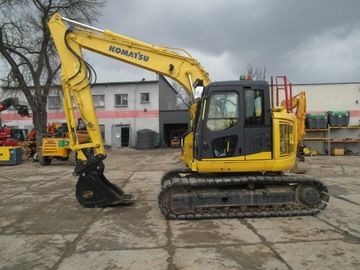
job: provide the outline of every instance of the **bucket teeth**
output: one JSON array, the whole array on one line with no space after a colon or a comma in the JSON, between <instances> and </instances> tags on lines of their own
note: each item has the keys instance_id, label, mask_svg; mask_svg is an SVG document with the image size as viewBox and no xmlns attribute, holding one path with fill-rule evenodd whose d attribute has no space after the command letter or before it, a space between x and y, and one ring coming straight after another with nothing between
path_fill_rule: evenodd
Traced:
<instances>
[{"instance_id":1,"label":"bucket teeth","mask_svg":"<svg viewBox=\"0 0 360 270\"><path fill-rule=\"evenodd\" d=\"M76 186L76 197L79 203L83 206L89 208L100 207L104 207L118 205L129 204L135 200L135 196L131 194L126 194L121 188L114 184L108 181L102 172L91 171L86 174L83 174L80 176Z\"/></svg>"}]
</instances>

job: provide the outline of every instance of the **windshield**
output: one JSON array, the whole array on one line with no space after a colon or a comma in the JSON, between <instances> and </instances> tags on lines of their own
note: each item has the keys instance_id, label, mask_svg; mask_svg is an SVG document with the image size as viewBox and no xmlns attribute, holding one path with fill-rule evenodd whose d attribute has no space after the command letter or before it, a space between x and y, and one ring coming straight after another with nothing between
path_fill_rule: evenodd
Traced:
<instances>
[{"instance_id":1,"label":"windshield","mask_svg":"<svg viewBox=\"0 0 360 270\"><path fill-rule=\"evenodd\" d=\"M238 101L239 103L238 93L230 91L228 92L218 92L211 95L207 118L206 125L209 129L213 131L222 130L229 128L233 126L239 122L239 110Z\"/></svg>"}]
</instances>

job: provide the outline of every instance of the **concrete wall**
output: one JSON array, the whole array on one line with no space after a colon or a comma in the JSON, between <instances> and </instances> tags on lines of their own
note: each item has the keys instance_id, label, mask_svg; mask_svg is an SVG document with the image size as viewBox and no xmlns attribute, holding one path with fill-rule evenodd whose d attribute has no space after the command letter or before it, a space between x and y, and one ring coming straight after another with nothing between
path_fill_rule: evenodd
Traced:
<instances>
[{"instance_id":1,"label":"concrete wall","mask_svg":"<svg viewBox=\"0 0 360 270\"><path fill-rule=\"evenodd\" d=\"M350 125L360 125L360 83L340 83L338 84L299 84L293 85L293 95L297 94L301 91L305 91L307 99L307 113L324 112L338 110L346 110L350 111Z\"/></svg>"},{"instance_id":2,"label":"concrete wall","mask_svg":"<svg viewBox=\"0 0 360 270\"><path fill-rule=\"evenodd\" d=\"M330 111L350 111L350 119L349 126L360 126L360 83L340 83L338 84L315 84L311 85L307 84L301 85L293 85L293 95L297 94L301 91L305 91L307 99L307 113L324 113ZM335 143L328 144L325 140L313 141L304 141L304 144L314 149L316 149L323 154L328 154L330 148L346 148L355 153L360 153L360 143L350 141L356 139L360 139L360 128L349 128L347 129L331 129L328 131L308 131L305 136L309 138L320 138L343 139L351 139L349 142Z\"/></svg>"},{"instance_id":3,"label":"concrete wall","mask_svg":"<svg viewBox=\"0 0 360 270\"><path fill-rule=\"evenodd\" d=\"M166 79L164 79L161 75L159 78L159 100L161 100L160 104L159 105L159 110L162 111L173 110L177 108L177 95L173 88Z\"/></svg>"}]
</instances>

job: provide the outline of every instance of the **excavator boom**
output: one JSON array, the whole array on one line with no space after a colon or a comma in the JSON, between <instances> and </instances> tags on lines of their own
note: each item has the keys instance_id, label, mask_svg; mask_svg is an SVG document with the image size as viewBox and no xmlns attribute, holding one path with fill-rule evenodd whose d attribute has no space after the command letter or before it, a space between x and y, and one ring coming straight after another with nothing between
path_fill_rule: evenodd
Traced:
<instances>
[{"instance_id":1,"label":"excavator boom","mask_svg":"<svg viewBox=\"0 0 360 270\"><path fill-rule=\"evenodd\" d=\"M63 95L63 105L69 132L70 148L77 153L78 163L73 174L79 176L76 194L79 203L86 207L98 207L131 202L133 199L131 195L126 194L119 188L109 182L103 174L104 168L103 160L106 154L93 104L91 89L92 80L91 75L92 67L83 59L82 50L87 50L167 76L176 81L183 86L193 102L194 100L196 84L206 85L210 83L208 75L201 65L186 52L180 49L156 46L132 39L112 32L108 30L100 30L63 17L59 14L54 14L48 24L49 28L61 60L61 72ZM76 136L76 119L72 100L74 100L81 118L85 124L90 137L90 142L80 143ZM190 110L190 115L193 120L196 109L194 102L194 106ZM94 154L89 154L91 148Z\"/></svg>"}]
</instances>

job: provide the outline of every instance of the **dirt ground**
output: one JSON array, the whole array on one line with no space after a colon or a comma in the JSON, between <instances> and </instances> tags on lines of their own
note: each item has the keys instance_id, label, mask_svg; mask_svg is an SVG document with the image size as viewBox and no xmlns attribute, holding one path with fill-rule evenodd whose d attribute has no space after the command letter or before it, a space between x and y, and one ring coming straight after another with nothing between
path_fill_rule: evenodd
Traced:
<instances>
[{"instance_id":1,"label":"dirt ground","mask_svg":"<svg viewBox=\"0 0 360 270\"><path fill-rule=\"evenodd\" d=\"M324 156L310 157L306 160L310 166L309 174L321 179L329 188L331 197L328 207L317 216L284 218L232 219L185 221L167 221L159 211L157 201L161 175L167 170L183 165L179 159L179 150L170 148L144 151L132 149L110 149L105 164L105 176L125 190L135 192L138 200L131 206L89 209L81 207L74 197L76 178L72 176L73 168L64 161L56 161L50 166L43 167L29 160L15 166L0 166L0 269L264 269L360 269L360 165L360 156Z\"/></svg>"}]
</instances>

